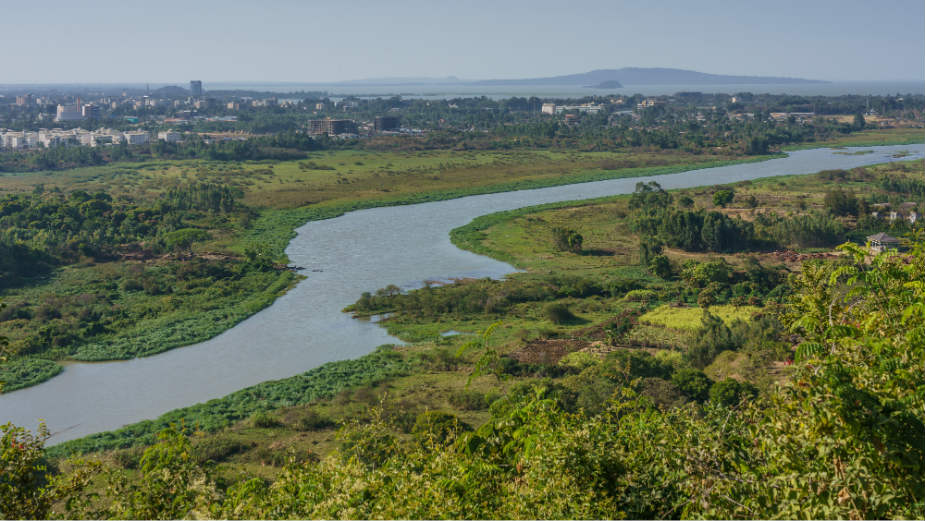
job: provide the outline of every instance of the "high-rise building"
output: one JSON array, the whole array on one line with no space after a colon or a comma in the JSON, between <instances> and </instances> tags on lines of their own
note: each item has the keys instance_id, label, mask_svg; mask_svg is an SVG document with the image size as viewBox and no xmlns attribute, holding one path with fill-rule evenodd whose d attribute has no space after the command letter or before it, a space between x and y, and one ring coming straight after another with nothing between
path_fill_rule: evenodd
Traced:
<instances>
[{"instance_id":1,"label":"high-rise building","mask_svg":"<svg viewBox=\"0 0 925 521\"><path fill-rule=\"evenodd\" d=\"M101 111L100 107L92 103L89 103L82 106L82 116L85 118L96 119L100 118Z\"/></svg>"},{"instance_id":2,"label":"high-rise building","mask_svg":"<svg viewBox=\"0 0 925 521\"><path fill-rule=\"evenodd\" d=\"M74 105L57 105L56 116L55 121L58 122L82 120L84 116L83 117L82 105L79 97Z\"/></svg>"},{"instance_id":3,"label":"high-rise building","mask_svg":"<svg viewBox=\"0 0 925 521\"><path fill-rule=\"evenodd\" d=\"M377 116L374 120L374 127L376 131L389 131L398 129L400 120L397 116Z\"/></svg>"},{"instance_id":4,"label":"high-rise building","mask_svg":"<svg viewBox=\"0 0 925 521\"><path fill-rule=\"evenodd\" d=\"M190 87L191 95L198 98L202 96L202 81L198 80L191 80L190 83Z\"/></svg>"},{"instance_id":5,"label":"high-rise building","mask_svg":"<svg viewBox=\"0 0 925 521\"><path fill-rule=\"evenodd\" d=\"M326 118L318 120L309 120L309 131L313 134L325 134L336 135L340 134L357 133L357 126L355 122L351 120L335 119Z\"/></svg>"}]
</instances>

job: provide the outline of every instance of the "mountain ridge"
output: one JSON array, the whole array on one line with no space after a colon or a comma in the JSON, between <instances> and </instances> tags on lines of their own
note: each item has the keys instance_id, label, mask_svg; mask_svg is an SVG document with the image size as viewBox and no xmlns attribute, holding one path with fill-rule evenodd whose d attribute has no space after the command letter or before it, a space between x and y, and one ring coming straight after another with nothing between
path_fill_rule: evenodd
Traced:
<instances>
[{"instance_id":1,"label":"mountain ridge","mask_svg":"<svg viewBox=\"0 0 925 521\"><path fill-rule=\"evenodd\" d=\"M545 77L519 79L479 80L468 83L478 85L595 85L615 81L625 86L632 85L707 85L730 84L788 84L829 83L824 80L769 76L725 75L706 73L684 69L662 68L625 67L618 69L598 69L583 73Z\"/></svg>"}]
</instances>

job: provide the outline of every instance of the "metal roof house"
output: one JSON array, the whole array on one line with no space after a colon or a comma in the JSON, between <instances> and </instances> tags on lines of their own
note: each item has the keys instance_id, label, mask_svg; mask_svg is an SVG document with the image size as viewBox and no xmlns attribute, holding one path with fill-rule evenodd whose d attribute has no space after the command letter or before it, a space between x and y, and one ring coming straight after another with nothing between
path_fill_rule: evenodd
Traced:
<instances>
[{"instance_id":1,"label":"metal roof house","mask_svg":"<svg viewBox=\"0 0 925 521\"><path fill-rule=\"evenodd\" d=\"M868 236L867 240L870 245L871 252L878 253L890 249L897 249L900 244L900 240L883 232L881 232L876 234Z\"/></svg>"}]
</instances>

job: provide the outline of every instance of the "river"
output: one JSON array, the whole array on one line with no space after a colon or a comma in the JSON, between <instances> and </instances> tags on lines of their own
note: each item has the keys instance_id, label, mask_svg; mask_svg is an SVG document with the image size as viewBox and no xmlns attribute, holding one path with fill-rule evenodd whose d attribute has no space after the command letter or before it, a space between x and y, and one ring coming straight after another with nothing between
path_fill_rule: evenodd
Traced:
<instances>
[{"instance_id":1,"label":"river","mask_svg":"<svg viewBox=\"0 0 925 521\"><path fill-rule=\"evenodd\" d=\"M53 434L50 445L154 417L170 410L216 398L259 382L292 376L328 362L362 356L381 344L398 342L373 323L353 319L339 310L356 300L363 291L372 291L393 283L408 288L420 286L423 280L443 280L455 277L499 277L514 271L510 265L457 249L449 241L449 231L483 214L538 204L629 193L639 181L657 180L666 189L725 183L788 174L805 174L827 169L847 168L891 161L898 152L911 153L902 159L922 158L925 153L925 145L912 145L863 148L873 153L850 155L823 148L793 152L786 157L762 162L703 169L649 178L631 178L475 196L439 202L355 211L334 219L310 222L301 227L286 250L293 264L304 267L307 278L270 306L209 341L144 358L118 362L68 364L62 374L39 385L0 396L0 419L33 429L44 418Z\"/></svg>"}]
</instances>

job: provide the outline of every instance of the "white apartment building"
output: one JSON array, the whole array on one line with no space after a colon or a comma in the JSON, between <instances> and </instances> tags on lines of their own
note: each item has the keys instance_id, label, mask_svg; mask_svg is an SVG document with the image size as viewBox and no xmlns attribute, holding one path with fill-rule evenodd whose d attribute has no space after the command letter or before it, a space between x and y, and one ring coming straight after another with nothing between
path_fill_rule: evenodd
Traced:
<instances>
[{"instance_id":1,"label":"white apartment building","mask_svg":"<svg viewBox=\"0 0 925 521\"><path fill-rule=\"evenodd\" d=\"M150 136L148 132L144 131L131 131L123 133L124 142L128 145L139 145L146 144L150 141Z\"/></svg>"},{"instance_id":2,"label":"white apartment building","mask_svg":"<svg viewBox=\"0 0 925 521\"><path fill-rule=\"evenodd\" d=\"M182 140L182 133L172 130L158 132L157 138L168 143L176 143Z\"/></svg>"}]
</instances>

